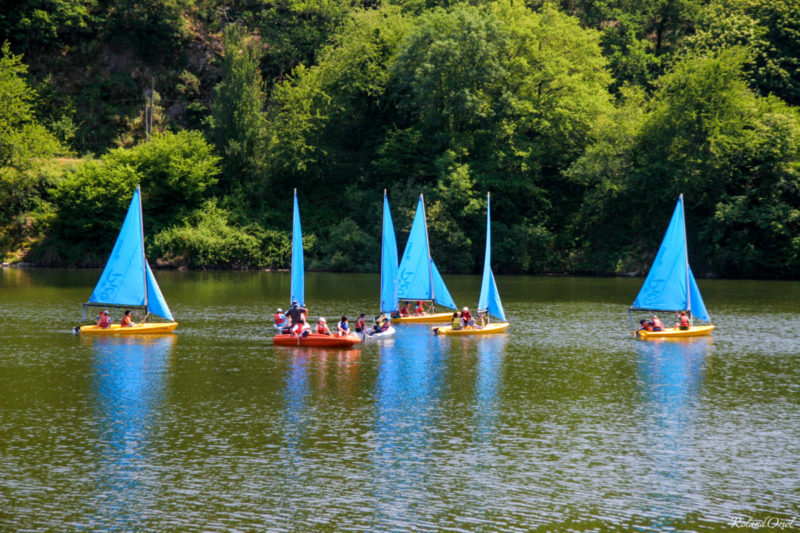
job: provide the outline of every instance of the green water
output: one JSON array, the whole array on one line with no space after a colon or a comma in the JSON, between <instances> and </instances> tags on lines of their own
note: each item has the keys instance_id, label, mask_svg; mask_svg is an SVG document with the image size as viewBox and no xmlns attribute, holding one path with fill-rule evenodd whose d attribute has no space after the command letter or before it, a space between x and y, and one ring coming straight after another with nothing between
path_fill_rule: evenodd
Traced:
<instances>
[{"instance_id":1,"label":"green water","mask_svg":"<svg viewBox=\"0 0 800 533\"><path fill-rule=\"evenodd\" d=\"M231 531L333 531L726 530L735 518L792 519L800 512L800 282L701 281L700 286L717 328L712 338L680 342L640 342L629 338L627 312L641 279L498 277L498 283L511 324L508 335L480 338L437 338L424 326L399 326L396 337L348 351L272 347L268 320L275 307L288 304L289 274L257 272L158 272L159 283L180 325L174 335L133 338L84 338L70 334L100 272L96 271L3 269L0 280L0 530ZM375 313L378 275L308 274L306 293L312 316ZM475 306L480 279L471 275L445 278L457 304Z\"/></svg>"}]
</instances>

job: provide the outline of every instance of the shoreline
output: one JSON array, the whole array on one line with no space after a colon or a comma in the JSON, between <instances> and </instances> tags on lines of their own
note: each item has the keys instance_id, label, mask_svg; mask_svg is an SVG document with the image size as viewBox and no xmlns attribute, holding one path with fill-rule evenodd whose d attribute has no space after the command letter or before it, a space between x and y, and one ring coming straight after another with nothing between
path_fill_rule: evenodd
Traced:
<instances>
[{"instance_id":1,"label":"shoreline","mask_svg":"<svg viewBox=\"0 0 800 533\"><path fill-rule=\"evenodd\" d=\"M508 273L498 274L498 276L523 276L601 278L644 278L646 273L633 272L621 273L564 272L527 273L521 272L519 273ZM196 271L201 272L205 271L274 272L290 272L289 268L241 267L234 268L226 267L203 267L197 268L183 267L162 267L155 265L151 265L152 270L163 271ZM104 265L96 266L50 266L27 262L0 262L0 268L37 269L64 269L77 270L102 269ZM712 273L706 273L701 275L696 275L697 279L712 280L747 281L798 281L800 278L766 278L732 277L728 278ZM314 270L310 269L306 272L325 273L356 274L377 274L380 272L361 272ZM480 275L480 273L448 273L447 275Z\"/></svg>"}]
</instances>

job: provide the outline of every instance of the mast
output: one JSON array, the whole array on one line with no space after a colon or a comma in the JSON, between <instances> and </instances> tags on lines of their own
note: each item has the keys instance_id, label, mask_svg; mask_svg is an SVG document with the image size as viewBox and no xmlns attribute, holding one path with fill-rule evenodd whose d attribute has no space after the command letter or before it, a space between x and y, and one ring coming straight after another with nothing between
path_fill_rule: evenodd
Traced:
<instances>
[{"instance_id":1,"label":"mast","mask_svg":"<svg viewBox=\"0 0 800 533\"><path fill-rule=\"evenodd\" d=\"M143 219L143 213L141 193L140 184L137 184L136 191L138 192L139 202L140 227L141 231L142 252L143 258L143 272L142 272L144 279L144 297L145 313L149 315L148 296L147 269L147 263L144 242Z\"/></svg>"},{"instance_id":2,"label":"mast","mask_svg":"<svg viewBox=\"0 0 800 533\"><path fill-rule=\"evenodd\" d=\"M385 226L386 218L384 213L382 220L381 247L381 265L380 274L379 297L379 307L382 307L383 291L384 262L384 258L383 247L385 244L384 239L384 235L386 230ZM387 193L387 189L384 189L384 200L383 207L385 210Z\"/></svg>"},{"instance_id":3,"label":"mast","mask_svg":"<svg viewBox=\"0 0 800 533\"><path fill-rule=\"evenodd\" d=\"M686 234L685 211L683 197L683 193L679 194L679 199L681 206L681 214L683 221L683 234L684 244L686 281L687 307L691 318L691 295L690 274L690 270L688 256L688 243Z\"/></svg>"},{"instance_id":4,"label":"mast","mask_svg":"<svg viewBox=\"0 0 800 533\"><path fill-rule=\"evenodd\" d=\"M423 217L423 221L425 229L428 262L429 278L431 294L431 301L435 303L435 293L433 276L432 265L432 259L430 253L430 249L428 232L427 223L424 200L423 194L421 192L420 197L422 207Z\"/></svg>"}]
</instances>

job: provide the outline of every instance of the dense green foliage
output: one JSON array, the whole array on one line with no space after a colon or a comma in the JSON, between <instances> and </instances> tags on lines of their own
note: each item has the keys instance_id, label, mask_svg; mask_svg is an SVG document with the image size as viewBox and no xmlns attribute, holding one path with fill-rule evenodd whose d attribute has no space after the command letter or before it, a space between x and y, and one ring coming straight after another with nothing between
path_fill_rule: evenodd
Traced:
<instances>
[{"instance_id":1,"label":"dense green foliage","mask_svg":"<svg viewBox=\"0 0 800 533\"><path fill-rule=\"evenodd\" d=\"M0 14L0 40L6 40L0 72L0 250L47 264L97 264L104 260L136 183L142 184L150 259L163 265L201 267L288 266L291 190L298 188L309 268L373 272L379 265L381 192L388 188L401 248L419 195L425 193L432 253L443 272L475 272L482 262L484 193L492 191L496 272L642 272L653 257L678 194L685 193L691 254L695 272L732 276L795 277L800 271L800 117L800 4L794 0L660 0L652 2L570 0L524 3L517 0L466 2L287 0L225 4L215 0L79 1L15 0L15 8ZM151 87L155 87L154 137L144 143L144 107ZM77 153L82 160L55 159Z\"/></svg>"}]
</instances>

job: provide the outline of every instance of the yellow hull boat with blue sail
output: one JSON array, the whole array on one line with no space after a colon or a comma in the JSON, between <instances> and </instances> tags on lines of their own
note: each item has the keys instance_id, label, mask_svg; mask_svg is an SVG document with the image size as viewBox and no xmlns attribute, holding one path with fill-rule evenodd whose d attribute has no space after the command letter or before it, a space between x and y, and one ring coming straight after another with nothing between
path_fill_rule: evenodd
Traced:
<instances>
[{"instance_id":1,"label":"yellow hull boat with blue sail","mask_svg":"<svg viewBox=\"0 0 800 533\"><path fill-rule=\"evenodd\" d=\"M163 333L173 331L177 326L145 256L141 191L137 185L118 236L104 269L88 301L83 307L83 319L86 320L86 307L96 308L135 309L145 311L145 322L132 327L121 328L119 324L112 324L104 329L94 325L75 327L73 331L90 334L122 334ZM167 322L146 323L150 315L165 318Z\"/></svg>"},{"instance_id":2,"label":"yellow hull boat with blue sail","mask_svg":"<svg viewBox=\"0 0 800 533\"><path fill-rule=\"evenodd\" d=\"M106 328L102 328L96 325L87 325L80 328L80 334L105 335L120 335L143 334L157 334L170 333L178 326L177 322L172 321L170 322L137 323L130 327L123 327L119 324L112 324Z\"/></svg>"},{"instance_id":3,"label":"yellow hull boat with blue sail","mask_svg":"<svg viewBox=\"0 0 800 533\"><path fill-rule=\"evenodd\" d=\"M431 328L434 333L438 335L484 335L502 333L506 331L510 324L507 322L499 322L497 323L491 323L484 326L466 327L455 329L451 326L444 326Z\"/></svg>"},{"instance_id":4,"label":"yellow hull boat with blue sail","mask_svg":"<svg viewBox=\"0 0 800 533\"><path fill-rule=\"evenodd\" d=\"M422 315L413 315L397 317L392 315L391 320L394 323L438 323L449 322L452 318L453 313L449 312L443 313L433 313Z\"/></svg>"},{"instance_id":5,"label":"yellow hull boat with blue sail","mask_svg":"<svg viewBox=\"0 0 800 533\"><path fill-rule=\"evenodd\" d=\"M633 336L643 340L663 338L684 338L710 335L714 328L689 264L684 211L684 199L681 193L668 227L656 256L645 280L635 300L629 310L629 317ZM665 324L662 331L652 331L651 325L646 324L651 314L656 312L680 313L684 315L684 323L689 327L682 329L678 327L670 328ZM648 317L641 320L642 328L634 329L633 311L647 312ZM707 323L703 325L694 325L694 318Z\"/></svg>"},{"instance_id":6,"label":"yellow hull boat with blue sail","mask_svg":"<svg viewBox=\"0 0 800 533\"><path fill-rule=\"evenodd\" d=\"M420 195L415 215L403 255L398 268L397 277L397 301L414 302L432 302L451 309L457 308L430 254L423 194ZM413 315L391 318L393 323L428 323L447 322L453 317L451 313L430 313L423 315Z\"/></svg>"},{"instance_id":7,"label":"yellow hull boat with blue sail","mask_svg":"<svg viewBox=\"0 0 800 533\"><path fill-rule=\"evenodd\" d=\"M668 328L661 331L648 331L644 330L631 332L633 335L643 340L652 339L681 339L690 337L694 337L710 335L715 328L715 325L704 325L700 326L692 326L687 330L682 330L677 327L673 328Z\"/></svg>"},{"instance_id":8,"label":"yellow hull boat with blue sail","mask_svg":"<svg viewBox=\"0 0 800 533\"><path fill-rule=\"evenodd\" d=\"M451 325L431 328L436 335L484 335L504 333L510 325L507 321L491 267L491 229L490 194L487 192L487 210L486 243L483 274L478 306L478 315L488 321L490 315L499 318L501 322L473 326L465 325L459 328L455 328Z\"/></svg>"}]
</instances>

